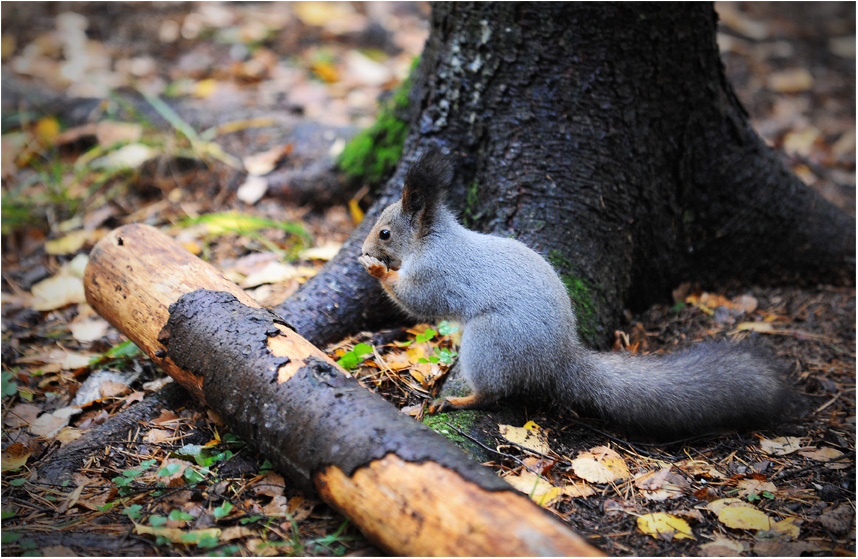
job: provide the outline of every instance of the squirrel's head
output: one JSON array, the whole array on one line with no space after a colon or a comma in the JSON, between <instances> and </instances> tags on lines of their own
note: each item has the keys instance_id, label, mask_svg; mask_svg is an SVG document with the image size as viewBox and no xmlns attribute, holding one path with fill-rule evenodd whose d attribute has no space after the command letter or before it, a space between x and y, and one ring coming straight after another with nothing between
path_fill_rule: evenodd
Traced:
<instances>
[{"instance_id":1,"label":"squirrel's head","mask_svg":"<svg viewBox=\"0 0 858 559\"><path fill-rule=\"evenodd\" d=\"M398 269L406 256L416 250L422 238L430 232L440 207L443 203L443 197L452 180L453 172L451 163L448 158L436 151L429 151L412 164L406 173L401 200L386 207L363 243L362 254L375 257L385 263L389 269Z\"/></svg>"}]
</instances>

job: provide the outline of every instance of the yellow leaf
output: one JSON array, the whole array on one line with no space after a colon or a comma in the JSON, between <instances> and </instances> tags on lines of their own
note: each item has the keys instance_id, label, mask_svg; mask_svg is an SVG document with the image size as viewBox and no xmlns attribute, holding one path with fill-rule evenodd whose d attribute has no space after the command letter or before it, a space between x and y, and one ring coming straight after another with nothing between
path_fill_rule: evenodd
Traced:
<instances>
[{"instance_id":1,"label":"yellow leaf","mask_svg":"<svg viewBox=\"0 0 858 559\"><path fill-rule=\"evenodd\" d=\"M45 250L47 254L56 255L63 255L72 254L80 250L91 236L91 232L82 229L68 234L58 239L45 242Z\"/></svg>"},{"instance_id":2,"label":"yellow leaf","mask_svg":"<svg viewBox=\"0 0 858 559\"><path fill-rule=\"evenodd\" d=\"M500 435L510 442L525 448L541 454L549 454L551 449L548 445L544 435L538 425L530 421L523 427L515 427L508 425L499 424Z\"/></svg>"},{"instance_id":3,"label":"yellow leaf","mask_svg":"<svg viewBox=\"0 0 858 559\"><path fill-rule=\"evenodd\" d=\"M843 453L831 447L824 447L822 448L816 448L799 451L799 454L812 460L823 461L829 461L838 459L842 457Z\"/></svg>"},{"instance_id":4,"label":"yellow leaf","mask_svg":"<svg viewBox=\"0 0 858 559\"><path fill-rule=\"evenodd\" d=\"M637 522L638 528L644 533L651 536L656 539L695 539L693 535L690 527L686 521L682 519L664 512L657 512L638 517Z\"/></svg>"},{"instance_id":5,"label":"yellow leaf","mask_svg":"<svg viewBox=\"0 0 858 559\"><path fill-rule=\"evenodd\" d=\"M363 219L364 213L360 207L358 201L354 199L350 199L348 203L348 207L351 218L353 223L357 226Z\"/></svg>"},{"instance_id":6,"label":"yellow leaf","mask_svg":"<svg viewBox=\"0 0 858 559\"><path fill-rule=\"evenodd\" d=\"M212 528L200 530L194 530L186 531L178 528L158 527L152 527L139 524L135 524L135 532L139 534L146 534L164 537L174 543L191 543L200 539L208 537L212 537L216 539L220 539L221 533L221 529L217 528Z\"/></svg>"},{"instance_id":7,"label":"yellow leaf","mask_svg":"<svg viewBox=\"0 0 858 559\"><path fill-rule=\"evenodd\" d=\"M794 517L787 517L780 521L776 522L772 525L772 529L793 539L798 538L800 534L800 527L795 523L799 520Z\"/></svg>"},{"instance_id":8,"label":"yellow leaf","mask_svg":"<svg viewBox=\"0 0 858 559\"><path fill-rule=\"evenodd\" d=\"M40 141L45 144L52 144L53 142L60 133L60 126L58 120L53 117L43 117L36 123L35 134Z\"/></svg>"},{"instance_id":9,"label":"yellow leaf","mask_svg":"<svg viewBox=\"0 0 858 559\"><path fill-rule=\"evenodd\" d=\"M719 521L729 528L749 530L767 530L771 528L773 524L771 518L763 512L753 507L733 505L721 509L717 514Z\"/></svg>"},{"instance_id":10,"label":"yellow leaf","mask_svg":"<svg viewBox=\"0 0 858 559\"><path fill-rule=\"evenodd\" d=\"M72 304L86 302L82 278L65 275L59 275L44 280L32 286L31 290L34 297L32 307L38 311L45 311L54 310Z\"/></svg>"},{"instance_id":11,"label":"yellow leaf","mask_svg":"<svg viewBox=\"0 0 858 559\"><path fill-rule=\"evenodd\" d=\"M206 98L210 96L214 93L217 88L217 81L213 79L204 79L197 82L194 88L194 95L199 98Z\"/></svg>"},{"instance_id":12,"label":"yellow leaf","mask_svg":"<svg viewBox=\"0 0 858 559\"><path fill-rule=\"evenodd\" d=\"M28 447L21 443L13 443L3 450L0 460L2 463L2 471L8 471L15 470L25 465L31 454Z\"/></svg>"},{"instance_id":13,"label":"yellow leaf","mask_svg":"<svg viewBox=\"0 0 858 559\"><path fill-rule=\"evenodd\" d=\"M754 506L747 502L736 498L722 498L709 503L703 508L717 514L723 509L729 506L745 506L751 508Z\"/></svg>"},{"instance_id":14,"label":"yellow leaf","mask_svg":"<svg viewBox=\"0 0 858 559\"><path fill-rule=\"evenodd\" d=\"M339 74L335 66L328 62L320 62L313 64L311 68L316 75L327 83L334 83L339 81Z\"/></svg>"},{"instance_id":15,"label":"yellow leaf","mask_svg":"<svg viewBox=\"0 0 858 559\"><path fill-rule=\"evenodd\" d=\"M572 461L573 471L579 477L592 483L608 483L629 477L630 473L624 461L620 455L608 447L600 446L587 451L580 453L576 459Z\"/></svg>"}]
</instances>

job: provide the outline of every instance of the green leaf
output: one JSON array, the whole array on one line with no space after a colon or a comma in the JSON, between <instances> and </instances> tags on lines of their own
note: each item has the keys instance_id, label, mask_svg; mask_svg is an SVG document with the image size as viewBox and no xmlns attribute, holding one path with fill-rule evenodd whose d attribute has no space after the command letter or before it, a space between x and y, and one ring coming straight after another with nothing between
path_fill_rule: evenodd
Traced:
<instances>
[{"instance_id":1,"label":"green leaf","mask_svg":"<svg viewBox=\"0 0 858 559\"><path fill-rule=\"evenodd\" d=\"M200 473L192 468L186 468L183 474L184 479L190 484L194 484L200 482L206 478Z\"/></svg>"},{"instance_id":2,"label":"green leaf","mask_svg":"<svg viewBox=\"0 0 858 559\"><path fill-rule=\"evenodd\" d=\"M437 333L435 330L427 328L423 333L419 334L415 337L415 343L424 343L432 340Z\"/></svg>"},{"instance_id":3,"label":"green leaf","mask_svg":"<svg viewBox=\"0 0 858 559\"><path fill-rule=\"evenodd\" d=\"M224 501L222 505L214 509L213 514L216 519L222 518L226 516L230 513L234 506L228 501Z\"/></svg>"},{"instance_id":4,"label":"green leaf","mask_svg":"<svg viewBox=\"0 0 858 559\"><path fill-rule=\"evenodd\" d=\"M133 479L120 476L112 478L113 483L118 487L126 487L130 485Z\"/></svg>"},{"instance_id":5,"label":"green leaf","mask_svg":"<svg viewBox=\"0 0 858 559\"><path fill-rule=\"evenodd\" d=\"M257 521L265 517L258 515L253 515L239 520L239 523L243 525Z\"/></svg>"},{"instance_id":6,"label":"green leaf","mask_svg":"<svg viewBox=\"0 0 858 559\"><path fill-rule=\"evenodd\" d=\"M165 517L160 515L151 515L148 520L149 524L154 527L159 527L165 524L169 520Z\"/></svg>"},{"instance_id":7,"label":"green leaf","mask_svg":"<svg viewBox=\"0 0 858 559\"><path fill-rule=\"evenodd\" d=\"M274 469L274 467L270 460L266 459L262 464L260 467L260 473L265 473Z\"/></svg>"},{"instance_id":8,"label":"green leaf","mask_svg":"<svg viewBox=\"0 0 858 559\"><path fill-rule=\"evenodd\" d=\"M178 509L173 509L169 514L168 519L174 521L178 520L185 521L190 521L195 518L190 514L185 512Z\"/></svg>"},{"instance_id":9,"label":"green leaf","mask_svg":"<svg viewBox=\"0 0 858 559\"><path fill-rule=\"evenodd\" d=\"M443 336L448 336L459 331L459 326L450 322L445 320L438 323L438 332Z\"/></svg>"},{"instance_id":10,"label":"green leaf","mask_svg":"<svg viewBox=\"0 0 858 559\"><path fill-rule=\"evenodd\" d=\"M9 481L9 484L14 487L19 487L25 484L27 479L23 478L16 478Z\"/></svg>"},{"instance_id":11,"label":"green leaf","mask_svg":"<svg viewBox=\"0 0 858 559\"><path fill-rule=\"evenodd\" d=\"M199 537L196 543L199 548L210 548L217 547L220 543L217 537L213 535L209 534L205 534Z\"/></svg>"},{"instance_id":12,"label":"green leaf","mask_svg":"<svg viewBox=\"0 0 858 559\"><path fill-rule=\"evenodd\" d=\"M21 537L21 533L9 532L3 532L0 536L0 540L3 543L10 543L15 541Z\"/></svg>"},{"instance_id":13,"label":"green leaf","mask_svg":"<svg viewBox=\"0 0 858 559\"><path fill-rule=\"evenodd\" d=\"M365 358L373 353L373 348L371 345L364 343L359 343L350 351L345 353L336 363L347 370L353 369L365 359Z\"/></svg>"},{"instance_id":14,"label":"green leaf","mask_svg":"<svg viewBox=\"0 0 858 559\"><path fill-rule=\"evenodd\" d=\"M126 514L133 520L137 520L141 518L142 514L141 515L142 505L137 504L126 507L125 510Z\"/></svg>"},{"instance_id":15,"label":"green leaf","mask_svg":"<svg viewBox=\"0 0 858 559\"><path fill-rule=\"evenodd\" d=\"M129 478L135 478L140 475L143 471L144 470L136 469L127 469L122 471L122 476Z\"/></svg>"},{"instance_id":16,"label":"green leaf","mask_svg":"<svg viewBox=\"0 0 858 559\"><path fill-rule=\"evenodd\" d=\"M3 371L0 377L2 377L2 397L11 396L17 393L18 391L17 383L13 380L15 375L9 371Z\"/></svg>"},{"instance_id":17,"label":"green leaf","mask_svg":"<svg viewBox=\"0 0 858 559\"><path fill-rule=\"evenodd\" d=\"M157 473L158 477L168 477L173 475L177 473L181 469L181 465L176 463L171 463L162 467Z\"/></svg>"}]
</instances>

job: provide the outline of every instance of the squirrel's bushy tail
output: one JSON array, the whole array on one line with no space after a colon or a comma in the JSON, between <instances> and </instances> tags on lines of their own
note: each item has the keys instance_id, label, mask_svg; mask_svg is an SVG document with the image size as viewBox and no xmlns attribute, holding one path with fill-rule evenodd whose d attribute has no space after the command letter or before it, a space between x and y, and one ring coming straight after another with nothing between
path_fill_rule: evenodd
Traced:
<instances>
[{"instance_id":1,"label":"squirrel's bushy tail","mask_svg":"<svg viewBox=\"0 0 858 559\"><path fill-rule=\"evenodd\" d=\"M786 415L792 413L796 398L773 359L749 344L698 343L685 350L670 354L637 356L619 353L590 353L597 388L590 395L592 406L606 420L628 433L664 438L731 430L743 430L772 426Z\"/></svg>"}]
</instances>

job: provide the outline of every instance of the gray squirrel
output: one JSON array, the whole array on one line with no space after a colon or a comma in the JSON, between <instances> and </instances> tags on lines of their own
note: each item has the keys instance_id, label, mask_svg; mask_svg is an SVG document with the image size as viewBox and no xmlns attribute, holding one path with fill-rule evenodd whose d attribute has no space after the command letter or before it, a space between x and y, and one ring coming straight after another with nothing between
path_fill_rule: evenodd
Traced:
<instances>
[{"instance_id":1,"label":"gray squirrel","mask_svg":"<svg viewBox=\"0 0 858 559\"><path fill-rule=\"evenodd\" d=\"M687 435L771 425L785 414L793 395L775 364L749 344L699 343L686 350L661 356L595 352L583 346L577 335L575 314L563 283L548 261L519 241L475 232L462 226L443 200L453 176L450 160L432 150L411 165L406 174L401 200L385 208L362 246L361 264L376 278L395 303L412 316L422 320L450 319L463 326L457 365L473 393L463 397L447 397L434 404L432 411L488 407L500 398L513 395L550 394L555 401L581 412L594 413L625 432L657 437Z\"/></svg>"}]
</instances>

